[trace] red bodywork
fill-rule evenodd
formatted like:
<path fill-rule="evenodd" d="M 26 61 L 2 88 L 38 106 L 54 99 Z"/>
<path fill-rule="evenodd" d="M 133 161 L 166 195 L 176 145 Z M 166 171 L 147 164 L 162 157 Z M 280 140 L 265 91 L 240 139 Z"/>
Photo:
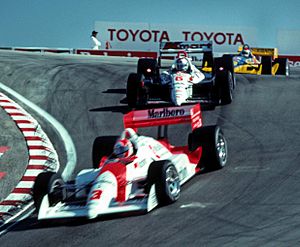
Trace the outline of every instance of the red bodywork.
<path fill-rule="evenodd" d="M 136 130 L 142 127 L 150 127 L 175 124 L 190 123 L 193 130 L 202 126 L 202 117 L 200 105 L 175 107 L 161 108 L 132 111 L 124 116 L 124 128 L 132 128 Z M 127 182 L 126 178 L 127 164 L 133 162 L 137 157 L 135 156 L 119 159 L 115 163 L 113 160 L 105 165 L 108 157 L 103 156 L 98 167 L 103 167 L 100 172 L 99 176 L 108 170 L 114 174 L 118 183 L 118 194 L 116 200 L 123 203 L 126 200 L 125 195 L 125 190 Z M 191 152 L 187 146 L 174 146 L 170 144 L 167 138 L 157 140 L 173 154 L 186 154 L 190 162 L 197 165 L 202 155 L 202 147 L 197 148 L 195 151 Z M 195 173 L 200 172 L 200 168 L 197 167 Z M 139 168 L 137 163 L 135 168 Z"/>
<path fill-rule="evenodd" d="M 147 127 L 159 126 L 166 125 L 172 125 L 177 124 L 190 123 L 193 131 L 196 128 L 202 127 L 202 116 L 200 104 L 192 105 L 177 107 L 173 107 L 157 108 L 153 109 L 132 111 L 128 113 L 124 116 L 124 128 L 132 128 L 136 130 L 138 129 L 136 128 Z"/>
<path fill-rule="evenodd" d="M 125 128 L 134 128 L 136 132 L 138 128 L 145 127 L 151 127 L 158 126 L 179 124 L 190 123 L 193 130 L 202 127 L 203 124 L 202 119 L 202 114 L 200 104 L 190 105 L 178 107 L 159 108 L 153 109 L 132 111 L 126 114 L 123 119 Z M 174 154 L 178 154 L 183 153 L 187 155 L 191 163 L 198 163 L 201 157 L 202 153 L 202 147 L 197 148 L 195 151 L 191 152 L 188 148 L 188 146 L 181 146 L 177 147 L 170 144 L 167 138 L 157 140 L 164 145 L 170 152 Z"/>

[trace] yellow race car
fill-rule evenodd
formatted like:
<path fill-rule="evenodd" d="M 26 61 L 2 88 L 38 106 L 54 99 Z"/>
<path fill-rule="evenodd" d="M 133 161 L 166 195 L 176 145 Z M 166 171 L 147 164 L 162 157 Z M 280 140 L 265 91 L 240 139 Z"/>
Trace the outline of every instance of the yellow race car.
<path fill-rule="evenodd" d="M 263 74 L 272 75 L 282 75 L 289 76 L 289 62 L 287 58 L 278 58 L 278 48 L 251 48 L 246 44 L 239 47 L 237 55 L 233 55 L 234 69 L 234 73 L 252 74 L 259 75 Z"/>

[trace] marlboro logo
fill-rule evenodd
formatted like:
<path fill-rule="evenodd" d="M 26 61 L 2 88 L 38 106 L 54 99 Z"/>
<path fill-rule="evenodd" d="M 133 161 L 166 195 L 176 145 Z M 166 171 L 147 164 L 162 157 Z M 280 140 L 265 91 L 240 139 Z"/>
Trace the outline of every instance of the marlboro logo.
<path fill-rule="evenodd" d="M 167 108 L 163 108 L 162 110 L 158 111 L 154 109 L 149 109 L 148 112 L 148 117 L 151 118 L 160 118 L 173 117 L 184 116 L 185 112 L 185 110 L 183 109 L 173 109 L 171 110 Z"/>

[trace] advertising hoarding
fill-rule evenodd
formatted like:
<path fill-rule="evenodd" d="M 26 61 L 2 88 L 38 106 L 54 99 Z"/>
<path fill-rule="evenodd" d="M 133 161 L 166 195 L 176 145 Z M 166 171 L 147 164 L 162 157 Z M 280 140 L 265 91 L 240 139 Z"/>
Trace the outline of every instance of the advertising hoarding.
<path fill-rule="evenodd" d="M 150 23 L 132 23 L 110 22 L 97 21 L 95 24 L 95 30 L 99 33 L 98 38 L 104 43 L 108 41 L 113 49 L 128 50 L 157 51 L 159 46 L 159 42 L 164 41 L 200 41 L 205 40 L 212 41 L 214 46 L 214 51 L 219 52 L 235 52 L 238 46 L 247 43 L 253 46 L 257 46 L 256 33 L 256 28 L 246 27 L 226 27 L 195 25 L 156 24 Z"/>

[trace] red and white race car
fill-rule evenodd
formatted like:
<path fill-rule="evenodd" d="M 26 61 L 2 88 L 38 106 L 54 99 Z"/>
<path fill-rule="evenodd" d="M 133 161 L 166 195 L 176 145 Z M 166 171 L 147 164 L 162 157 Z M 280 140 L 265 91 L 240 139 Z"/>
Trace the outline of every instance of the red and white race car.
<path fill-rule="evenodd" d="M 219 169 L 225 166 L 227 161 L 227 145 L 222 130 L 217 126 L 202 126 L 202 118 L 200 104 L 195 105 L 132 111 L 124 116 L 124 123 L 125 129 L 119 137 L 105 136 L 96 138 L 93 147 L 93 159 L 94 165 L 93 169 L 83 169 L 76 177 L 74 181 L 64 182 L 59 174 L 50 172 L 43 173 L 38 176 L 33 189 L 34 201 L 38 211 L 38 220 L 47 219 L 77 217 L 86 217 L 90 219 L 102 215 L 129 212 L 148 212 L 160 205 L 164 205 L 174 202 L 179 198 L 181 186 L 196 174 L 205 169 Z M 167 125 L 190 123 L 193 131 L 188 136 L 187 146 L 174 146 L 169 143 L 167 135 Z M 136 134 L 137 128 L 158 126 L 158 135 L 157 139 Z"/>

